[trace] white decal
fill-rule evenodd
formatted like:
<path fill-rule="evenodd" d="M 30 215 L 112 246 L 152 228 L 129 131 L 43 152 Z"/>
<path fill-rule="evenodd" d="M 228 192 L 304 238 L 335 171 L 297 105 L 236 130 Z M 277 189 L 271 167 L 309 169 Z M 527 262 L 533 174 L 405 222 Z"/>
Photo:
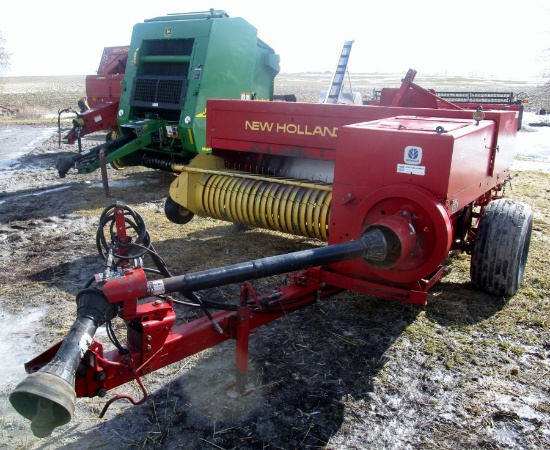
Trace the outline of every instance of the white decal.
<path fill-rule="evenodd" d="M 425 166 L 421 166 L 402 164 L 398 164 L 397 167 L 397 172 L 400 173 L 416 175 L 424 176 L 425 174 Z"/>
<path fill-rule="evenodd" d="M 90 345 L 92 344 L 93 340 L 92 336 L 87 333 L 85 333 L 82 337 L 79 343 L 79 347 L 80 357 L 83 358 Z"/>
<path fill-rule="evenodd" d="M 165 293 L 165 289 L 164 284 L 162 280 L 154 280 L 149 283 L 150 285 L 150 290 L 152 295 L 160 295 Z"/>

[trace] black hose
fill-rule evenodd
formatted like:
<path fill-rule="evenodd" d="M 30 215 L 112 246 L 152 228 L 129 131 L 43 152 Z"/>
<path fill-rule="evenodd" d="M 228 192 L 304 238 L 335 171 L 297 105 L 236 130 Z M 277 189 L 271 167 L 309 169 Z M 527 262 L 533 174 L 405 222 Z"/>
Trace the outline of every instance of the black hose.
<path fill-rule="evenodd" d="M 112 320 L 111 322 L 110 320 L 106 322 L 106 329 L 108 337 L 113 344 L 118 350 L 120 354 L 125 354 L 129 353 L 129 350 L 123 347 L 120 343 L 116 335 L 112 326 Z"/>
<path fill-rule="evenodd" d="M 96 247 L 101 258 L 105 259 L 107 255 L 106 253 L 111 249 L 113 244 L 129 248 L 131 246 L 137 247 L 142 243 L 150 246 L 150 238 L 146 230 L 145 223 L 141 215 L 127 206 L 123 206 L 125 222 L 129 228 L 134 230 L 137 235 L 133 243 L 122 242 L 118 237 L 116 231 L 115 208 L 122 206 L 117 204 L 113 204 L 106 207 L 100 216 L 99 223 L 96 235 Z M 130 255 L 128 254 L 122 255 L 113 253 L 118 258 L 137 258 L 142 256 L 147 252 L 146 248 L 141 247 L 139 254 Z M 109 231 L 109 237 L 111 241 L 107 242 L 104 230 L 108 225 Z"/>

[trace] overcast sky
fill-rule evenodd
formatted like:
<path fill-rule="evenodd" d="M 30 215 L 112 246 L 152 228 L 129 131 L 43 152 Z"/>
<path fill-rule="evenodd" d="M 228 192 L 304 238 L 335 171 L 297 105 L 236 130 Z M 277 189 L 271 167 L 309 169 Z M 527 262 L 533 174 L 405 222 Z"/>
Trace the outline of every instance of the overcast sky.
<path fill-rule="evenodd" d="M 352 73 L 385 72 L 405 73 L 411 67 L 420 74 L 449 74 L 521 79 L 541 76 L 545 70 L 550 75 L 550 0 L 526 0 L 506 2 L 502 0 L 340 0 L 332 2 L 301 0 L 232 0 L 172 0 L 146 1 L 96 0 L 84 3 L 53 0 L 28 0 L 19 4 L 22 8 L 18 8 L 9 0 L 0 17 L 0 31 L 6 42 L 6 50 L 11 53 L 11 68 L 4 76 L 80 75 L 96 73 L 104 46 L 129 45 L 133 25 L 146 19 L 173 13 L 223 9 L 232 17 L 242 17 L 257 28 L 259 36 L 281 56 L 281 72 L 334 71 L 344 40 L 354 40 L 348 68 Z"/>

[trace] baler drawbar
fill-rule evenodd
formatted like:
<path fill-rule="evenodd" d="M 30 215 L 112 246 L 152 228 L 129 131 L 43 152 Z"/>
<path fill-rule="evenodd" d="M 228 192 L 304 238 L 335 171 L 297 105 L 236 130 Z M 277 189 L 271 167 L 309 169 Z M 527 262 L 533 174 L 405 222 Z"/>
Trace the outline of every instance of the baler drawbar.
<path fill-rule="evenodd" d="M 31 428 L 37 437 L 47 437 L 55 428 L 70 421 L 77 396 L 104 396 L 107 390 L 127 382 L 231 338 L 237 339 L 238 389 L 243 390 L 246 383 L 248 334 L 253 329 L 338 290 L 322 284 L 305 272 L 299 275 L 297 285 L 301 288 L 280 288 L 263 296 L 257 296 L 247 281 L 310 267 L 358 258 L 381 262 L 387 258 L 388 244 L 383 233 L 374 227 L 357 240 L 331 246 L 321 247 L 183 275 L 148 281 L 145 269 L 138 264 L 144 248 L 151 253 L 160 273 L 170 274 L 161 259 L 156 255 L 138 214 L 121 204 L 109 206 L 102 215 L 113 221 L 117 230 L 124 230 L 127 224 L 141 235 L 133 243 L 124 232 L 113 236 L 113 241 L 99 253 L 105 255 L 106 271 L 93 279 L 101 284 L 101 289 L 87 287 L 77 294 L 77 317 L 66 339 L 26 365 L 27 370 L 31 373 L 10 395 L 10 401 L 18 412 L 32 421 Z M 226 310 L 174 328 L 175 316 L 172 306 L 174 301 L 168 294 L 180 293 L 198 303 L 194 306 L 206 307 L 194 292 L 243 281 L 239 306 L 217 304 L 208 306 Z M 113 320 L 118 315 L 128 323 L 129 341 L 130 347 L 103 354 L 102 345 L 92 340 L 98 327 Z M 128 282 L 132 285 L 131 292 L 156 299 L 138 306 L 138 299 L 128 291 Z M 81 359 L 83 350 L 88 352 L 85 361 Z M 113 259 L 114 243 L 119 244 Z M 102 226 L 113 226 L 102 221 Z M 83 368 L 87 373 L 83 378 Z"/>

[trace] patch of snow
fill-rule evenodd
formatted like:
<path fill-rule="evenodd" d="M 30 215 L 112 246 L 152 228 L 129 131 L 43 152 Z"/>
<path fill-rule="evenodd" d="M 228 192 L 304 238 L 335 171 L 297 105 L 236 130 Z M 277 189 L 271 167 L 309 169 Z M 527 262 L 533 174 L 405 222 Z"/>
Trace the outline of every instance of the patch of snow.
<path fill-rule="evenodd" d="M 150 179 L 143 179 L 137 180 L 133 180 L 109 180 L 108 184 L 110 188 L 111 187 L 125 187 L 132 186 L 145 185 L 152 184 L 160 182 L 160 180 Z M 94 188 L 103 188 L 103 183 L 93 183 L 88 186 Z"/>
<path fill-rule="evenodd" d="M 36 345 L 33 338 L 37 333 L 37 324 L 41 318 L 45 315 L 46 310 L 41 308 L 27 310 L 24 314 L 15 316 L 0 310 L 0 354 L 4 355 L 3 361 L 0 367 L 0 385 L 5 387 L 9 383 L 21 379 L 23 370 L 22 369 L 23 365 L 35 355 L 30 354 L 35 351 Z M 12 347 L 14 342 L 17 342 L 17 348 Z"/>
<path fill-rule="evenodd" d="M 42 143 L 48 139 L 57 132 L 57 128 L 53 127 L 42 128 L 22 127 L 16 127 L 3 130 L 0 142 L 0 171 L 5 171 L 19 165 L 19 159 L 29 153 Z M 9 139 L 9 136 L 6 138 L 4 133 L 14 133 L 18 135 L 16 142 L 21 142 L 21 145 L 14 148 L 11 142 L 6 146 L 2 141 L 3 139 Z"/>
<path fill-rule="evenodd" d="M 516 142 L 516 158 L 511 168 L 513 170 L 544 171 L 549 173 L 550 169 L 550 115 L 540 115 L 530 112 L 523 114 L 522 125 L 522 129 L 517 133 Z M 537 126 L 531 124 L 548 124 L 549 126 Z"/>

